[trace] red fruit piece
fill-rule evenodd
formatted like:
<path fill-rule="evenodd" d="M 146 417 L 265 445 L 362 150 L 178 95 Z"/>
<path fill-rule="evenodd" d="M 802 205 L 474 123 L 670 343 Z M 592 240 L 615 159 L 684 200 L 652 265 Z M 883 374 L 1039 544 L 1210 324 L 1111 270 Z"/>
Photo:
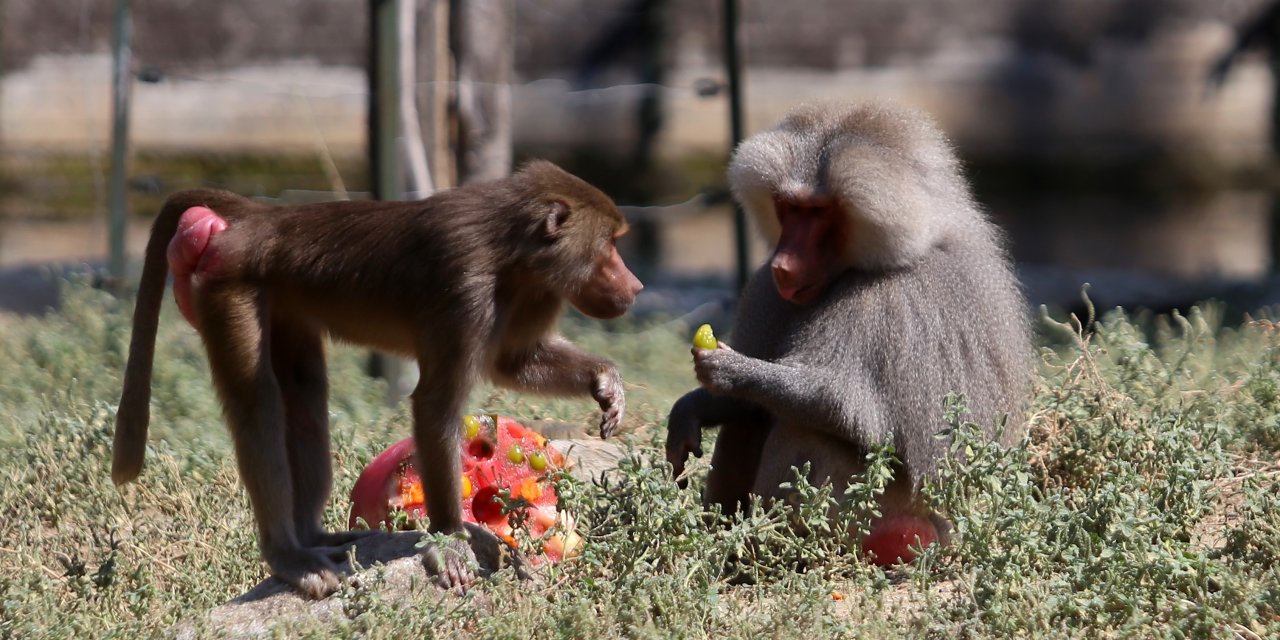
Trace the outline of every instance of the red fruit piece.
<path fill-rule="evenodd" d="M 464 447 L 465 453 L 464 458 L 470 457 L 473 463 L 477 461 L 485 460 L 493 457 L 495 450 L 494 444 L 487 438 L 483 436 L 477 436 L 466 443 Z"/>
<path fill-rule="evenodd" d="M 512 499 L 527 502 L 530 510 L 526 520 L 530 534 L 537 538 L 557 523 L 556 494 L 545 473 L 564 465 L 563 455 L 548 446 L 544 437 L 509 418 L 498 416 L 469 416 L 465 419 L 460 453 L 463 473 L 461 503 L 464 520 L 484 525 L 508 542 L 514 543 L 512 527 L 497 498 L 502 491 L 508 491 Z M 382 522 L 391 527 L 390 514 L 393 508 L 402 509 L 412 521 L 425 516 L 424 495 L 420 479 L 414 468 L 414 449 L 412 437 L 394 444 L 373 460 L 361 474 L 352 493 L 352 507 L 349 525 L 354 529 L 360 516 L 373 528 Z M 571 531 L 564 535 L 544 540 L 544 553 L 554 561 L 571 551 L 580 540 Z"/>
<path fill-rule="evenodd" d="M 476 491 L 471 501 L 471 510 L 475 520 L 485 524 L 494 524 L 505 523 L 506 519 L 502 513 L 501 505 L 498 499 L 498 490 L 494 485 L 483 487 Z"/>
<path fill-rule="evenodd" d="M 913 561 L 917 554 L 910 548 L 915 547 L 923 549 L 933 544 L 938 538 L 937 529 L 927 517 L 911 514 L 895 514 L 885 516 L 872 523 L 871 531 L 862 541 L 862 550 L 871 562 L 880 566 L 887 566 L 901 562 L 905 563 Z"/>
<path fill-rule="evenodd" d="M 365 467 L 353 488 L 351 494 L 352 507 L 349 519 L 349 528 L 357 528 L 357 518 L 361 518 L 372 528 L 377 528 L 378 524 L 387 520 L 391 507 L 387 498 L 401 495 L 401 479 L 404 474 L 404 467 L 412 458 L 415 452 L 413 439 L 409 438 L 394 444 L 376 457 Z"/>

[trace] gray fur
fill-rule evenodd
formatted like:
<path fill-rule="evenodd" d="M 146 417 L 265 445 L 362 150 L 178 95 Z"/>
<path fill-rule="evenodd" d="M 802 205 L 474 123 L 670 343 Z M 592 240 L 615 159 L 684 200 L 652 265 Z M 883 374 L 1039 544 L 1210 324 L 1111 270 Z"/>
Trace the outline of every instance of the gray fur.
<path fill-rule="evenodd" d="M 1032 358 L 1026 309 L 999 231 L 975 205 L 950 144 L 927 116 L 894 106 L 875 104 L 860 106 L 818 105 L 793 109 L 776 128 L 751 137 L 740 146 L 728 171 L 734 194 L 773 242 L 779 237 L 773 197 L 834 195 L 852 220 L 852 232 L 842 264 L 847 265 L 815 303 L 801 307 L 780 297 L 767 265 L 757 272 L 741 298 L 730 349 L 695 352 L 702 389 L 686 394 L 672 410 L 667 456 L 680 470 L 699 427 L 721 424 L 706 500 L 731 505 L 747 491 L 767 496 L 777 495 L 778 484 L 792 479 L 790 468 L 811 461 L 813 481 L 833 480 L 840 484 L 861 468 L 866 446 L 892 442 L 903 463 L 909 488 L 935 473 L 949 443 L 934 437 L 943 427 L 943 400 L 950 391 L 966 394 L 973 420 L 989 429 L 1001 414 L 1009 414 L 1006 442 L 1020 435 Z M 733 441 L 755 439 L 760 442 L 744 449 Z"/>

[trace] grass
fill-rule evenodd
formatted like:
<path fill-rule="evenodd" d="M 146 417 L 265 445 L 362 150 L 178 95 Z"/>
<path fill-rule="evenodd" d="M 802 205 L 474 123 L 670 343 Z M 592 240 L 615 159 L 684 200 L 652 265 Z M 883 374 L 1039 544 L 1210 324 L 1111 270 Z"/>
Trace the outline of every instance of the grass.
<path fill-rule="evenodd" d="M 964 461 L 948 464 L 928 495 L 957 525 L 952 546 L 932 549 L 914 565 L 885 572 L 862 562 L 827 531 L 865 525 L 862 509 L 883 483 L 892 451 L 872 451 L 869 474 L 844 497 L 798 481 L 797 513 L 761 509 L 722 527 L 707 527 L 697 497 L 706 465 L 695 465 L 691 490 L 680 490 L 667 476 L 658 444 L 667 406 L 694 383 L 687 361 L 687 328 L 676 324 L 602 326 L 570 318 L 565 329 L 584 345 L 615 358 L 629 382 L 631 454 L 607 483 L 564 485 L 561 500 L 576 512 L 587 543 L 582 554 L 525 583 L 501 573 L 460 599 L 425 590 L 408 603 L 383 597 L 376 578 L 342 590 L 342 616 L 333 621 L 277 621 L 290 637 L 477 637 L 510 638 L 1007 637 L 1280 638 L 1280 326 L 1263 320 L 1223 329 L 1211 309 L 1169 319 L 1108 314 L 1089 332 L 1047 321 L 1028 438 L 1011 450 L 992 446 L 964 416 L 961 398 L 948 403 L 948 428 Z M 167 308 L 158 346 L 148 464 L 139 482 L 119 491 L 108 480 L 111 423 L 128 336 L 129 305 L 83 285 L 71 284 L 63 311 L 40 319 L 0 318 L 0 629 L 0 638 L 155 637 L 248 589 L 264 577 L 245 496 L 239 486 L 197 339 Z M 345 523 L 345 498 L 360 468 L 381 448 L 408 433 L 405 414 L 381 405 L 382 387 L 362 374 L 360 351 L 338 348 L 331 359 L 336 488 L 325 519 L 332 528 Z M 594 423 L 591 402 L 547 401 L 483 388 L 472 398 L 472 409 Z M 834 502 L 849 505 L 832 522 L 825 507 Z"/>

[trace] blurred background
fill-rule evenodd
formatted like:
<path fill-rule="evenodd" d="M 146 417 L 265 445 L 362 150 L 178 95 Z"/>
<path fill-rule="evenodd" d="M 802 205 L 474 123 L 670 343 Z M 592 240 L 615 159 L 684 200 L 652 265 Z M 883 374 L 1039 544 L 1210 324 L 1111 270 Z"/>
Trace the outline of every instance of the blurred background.
<path fill-rule="evenodd" d="M 818 99 L 899 101 L 932 112 L 957 144 L 980 201 L 1007 231 L 1031 303 L 1077 310 L 1084 281 L 1099 304 L 1169 310 L 1214 297 L 1241 311 L 1259 308 L 1280 299 L 1276 71 L 1280 69 L 1280 11 L 1271 0 L 599 0 L 220 0 L 0 0 L 0 310 L 34 313 L 56 303 L 56 277 L 68 270 L 93 269 L 107 278 L 133 278 L 150 219 L 167 193 L 207 184 L 269 199 L 402 198 L 504 173 L 525 157 L 547 157 L 596 184 L 618 200 L 634 225 L 623 253 L 648 285 L 643 308 L 682 314 L 731 300 L 740 278 L 739 259 L 754 268 L 767 252 L 752 233 L 741 246 L 723 178 L 738 112 L 740 136 L 764 129 L 798 102 Z"/>

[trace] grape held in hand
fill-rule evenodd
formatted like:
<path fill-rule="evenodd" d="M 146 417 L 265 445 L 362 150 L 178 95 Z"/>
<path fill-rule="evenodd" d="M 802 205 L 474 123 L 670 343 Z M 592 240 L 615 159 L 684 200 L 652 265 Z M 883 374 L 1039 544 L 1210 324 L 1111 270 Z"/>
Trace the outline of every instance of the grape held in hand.
<path fill-rule="evenodd" d="M 697 330 L 694 335 L 692 343 L 694 347 L 701 349 L 714 349 L 718 348 L 718 342 L 709 324 L 702 324 Z"/>

